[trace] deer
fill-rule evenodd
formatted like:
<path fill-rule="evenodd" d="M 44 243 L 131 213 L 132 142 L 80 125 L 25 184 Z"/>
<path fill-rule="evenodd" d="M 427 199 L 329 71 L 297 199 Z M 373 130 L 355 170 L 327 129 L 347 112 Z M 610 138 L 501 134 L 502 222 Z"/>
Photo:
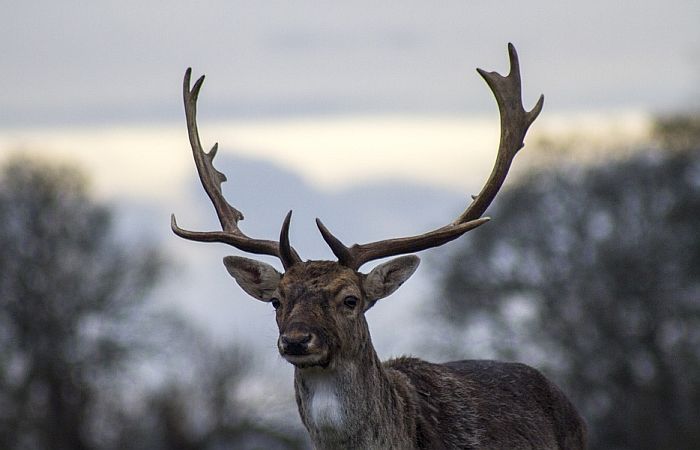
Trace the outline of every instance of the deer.
<path fill-rule="evenodd" d="M 197 102 L 204 76 L 191 85 L 191 67 L 186 70 L 182 87 L 188 136 L 201 184 L 214 206 L 222 231 L 191 231 L 179 227 L 173 214 L 170 227 L 177 236 L 192 241 L 225 243 L 245 253 L 278 257 L 285 271 L 281 272 L 265 262 L 240 256 L 225 256 L 223 265 L 246 294 L 273 307 L 279 332 L 277 346 L 280 356 L 294 366 L 294 391 L 299 414 L 315 449 L 583 449 L 586 445 L 586 424 L 563 392 L 539 371 L 525 364 L 487 360 L 464 360 L 438 364 L 411 357 L 400 357 L 381 362 L 374 348 L 365 314 L 380 300 L 395 292 L 416 270 L 420 260 L 414 253 L 446 244 L 491 220 L 483 215 L 503 184 L 515 156 L 523 146 L 526 133 L 543 108 L 544 95 L 529 112 L 522 105 L 519 59 L 513 44 L 508 45 L 510 68 L 508 75 L 476 69 L 495 96 L 499 111 L 501 132 L 495 164 L 482 189 L 452 223 L 419 235 L 346 246 L 317 218 L 316 223 L 322 237 L 338 260 L 303 260 L 290 243 L 289 232 L 292 210 L 284 217 L 278 241 L 248 237 L 238 226 L 244 215 L 225 200 L 221 186 L 227 177 L 212 165 L 219 143 L 206 152 L 202 150 L 196 118 Z M 364 273 L 358 271 L 367 262 L 397 256 Z"/>

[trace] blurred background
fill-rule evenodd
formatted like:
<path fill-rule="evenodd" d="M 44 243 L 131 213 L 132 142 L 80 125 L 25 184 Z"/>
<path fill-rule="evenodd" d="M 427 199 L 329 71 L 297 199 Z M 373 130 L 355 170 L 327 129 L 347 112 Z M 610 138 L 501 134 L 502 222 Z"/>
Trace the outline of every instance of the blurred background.
<path fill-rule="evenodd" d="M 514 42 L 520 56 L 525 107 L 545 93 L 545 109 L 531 129 L 503 191 L 487 213 L 494 220 L 444 248 L 423 253 L 420 271 L 400 290 L 367 315 L 376 349 L 382 359 L 408 353 L 433 361 L 470 358 L 519 360 L 542 370 L 566 391 L 589 423 L 592 449 L 700 449 L 700 142 L 700 5 L 693 0 L 576 3 L 564 2 L 354 2 L 350 3 L 214 1 L 209 2 L 109 1 L 17 2 L 5 5 L 0 20 L 0 354 L 0 449 L 281 449 L 309 447 L 293 401 L 292 368 L 277 355 L 273 308 L 246 296 L 227 274 L 220 259 L 237 251 L 220 244 L 190 243 L 170 232 L 171 212 L 186 229 L 215 230 L 219 222 L 196 177 L 182 112 L 181 83 L 186 68 L 207 76 L 199 102 L 199 127 L 205 148 L 219 142 L 218 168 L 229 176 L 223 192 L 247 217 L 240 227 L 252 236 L 275 239 L 286 211 L 294 209 L 291 238 L 304 258 L 331 259 L 312 220 L 318 216 L 347 244 L 424 232 L 450 222 L 480 188 L 492 167 L 498 142 L 498 109 L 475 67 L 507 73 L 507 42 Z"/>

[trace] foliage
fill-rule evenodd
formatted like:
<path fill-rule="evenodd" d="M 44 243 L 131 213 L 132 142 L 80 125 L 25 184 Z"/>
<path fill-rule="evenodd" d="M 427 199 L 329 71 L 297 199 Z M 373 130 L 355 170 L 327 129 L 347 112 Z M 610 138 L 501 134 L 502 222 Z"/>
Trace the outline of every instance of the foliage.
<path fill-rule="evenodd" d="M 249 354 L 238 347 L 228 344 L 217 344 L 183 323 L 173 323 L 177 328 L 176 344 L 165 358 L 171 364 L 176 376 L 167 376 L 163 382 L 135 402 L 126 414 L 122 411 L 121 427 L 110 447 L 116 449 L 128 448 L 135 450 L 218 450 L 233 449 L 250 450 L 254 449 L 281 450 L 301 449 L 306 441 L 300 427 L 293 428 L 287 424 L 270 424 L 260 419 L 252 408 L 239 398 L 241 389 L 246 389 L 251 380 L 247 375 L 256 369 Z M 269 400 L 270 407 L 278 406 L 274 400 Z"/>
<path fill-rule="evenodd" d="M 93 204 L 87 194 L 86 183 L 80 174 L 68 167 L 55 167 L 22 158 L 12 160 L 5 166 L 0 178 L 0 324 L 3 353 L 0 363 L 0 382 L 3 416 L 0 422 L 0 448 L 37 448 L 84 449 L 90 446 L 87 425 L 91 410 L 98 395 L 97 383 L 124 363 L 133 344 L 128 321 L 161 272 L 157 252 L 147 248 L 135 253 L 128 253 L 117 243 L 109 239 L 111 216 L 106 208 Z"/>
<path fill-rule="evenodd" d="M 496 220 L 473 232 L 446 264 L 442 273 L 443 294 L 439 306 L 443 320 L 473 336 L 486 329 L 490 346 L 499 357 L 519 359 L 542 368 L 563 386 L 590 424 L 592 449 L 691 449 L 700 448 L 700 326 L 700 151 L 696 150 L 637 153 L 629 159 L 594 167 L 534 173 L 518 186 L 503 193 L 489 213 Z"/>
<path fill-rule="evenodd" d="M 0 171 L 0 374 L 0 449 L 158 449 L 299 448 L 298 436 L 272 431 L 259 422 L 237 401 L 235 393 L 245 373 L 242 362 L 251 358 L 234 347 L 216 347 L 178 318 L 155 313 L 147 298 L 163 272 L 162 253 L 148 245 L 129 245 L 116 239 L 110 209 L 91 200 L 86 181 L 77 169 L 23 158 L 13 158 Z M 145 379 L 148 374 L 164 381 L 149 384 Z"/>
<path fill-rule="evenodd" d="M 678 114 L 662 117 L 655 121 L 653 129 L 653 135 L 661 147 L 665 149 L 687 151 L 697 150 L 700 142 L 700 111 L 693 114 Z"/>

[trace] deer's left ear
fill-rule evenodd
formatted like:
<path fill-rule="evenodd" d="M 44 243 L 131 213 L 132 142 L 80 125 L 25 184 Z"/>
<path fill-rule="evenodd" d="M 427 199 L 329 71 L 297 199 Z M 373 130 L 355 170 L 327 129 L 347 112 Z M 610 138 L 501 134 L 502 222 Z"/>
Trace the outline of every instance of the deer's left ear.
<path fill-rule="evenodd" d="M 363 286 L 367 300 L 366 310 L 372 307 L 376 301 L 391 294 L 399 288 L 415 271 L 419 265 L 420 259 L 414 255 L 409 255 L 393 259 L 374 268 L 363 280 Z"/>

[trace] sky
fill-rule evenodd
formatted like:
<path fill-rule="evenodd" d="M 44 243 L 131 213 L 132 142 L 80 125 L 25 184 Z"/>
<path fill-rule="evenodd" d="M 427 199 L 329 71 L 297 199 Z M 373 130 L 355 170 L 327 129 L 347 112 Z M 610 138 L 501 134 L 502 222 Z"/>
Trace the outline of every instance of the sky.
<path fill-rule="evenodd" d="M 555 1 L 459 1 L 425 2 L 415 0 L 334 2 L 288 1 L 230 1 L 170 2 L 154 0 L 50 1 L 7 2 L 0 18 L 0 38 L 2 101 L 0 127 L 124 122 L 134 124 L 181 119 L 178 86 L 185 68 L 192 66 L 195 74 L 206 73 L 211 80 L 203 116 L 228 118 L 341 114 L 457 114 L 493 112 L 491 98 L 474 72 L 475 67 L 505 69 L 506 42 L 513 42 L 522 54 L 526 102 L 535 101 L 541 91 L 547 95 L 547 112 L 634 109 L 664 111 L 687 106 L 690 96 L 697 102 L 700 77 L 700 5 L 694 0 L 615 2 L 596 0 L 585 2 Z"/>
<path fill-rule="evenodd" d="M 275 329 L 268 306 L 244 299 L 219 262 L 227 250 L 176 240 L 169 231 L 169 213 L 176 212 L 181 226 L 215 227 L 212 211 L 196 182 L 182 113 L 182 77 L 187 66 L 207 77 L 199 102 L 200 130 L 205 147 L 218 141 L 230 181 L 223 189 L 246 214 L 245 230 L 267 237 L 276 232 L 287 208 L 296 208 L 292 240 L 301 244 L 309 257 L 323 257 L 324 249 L 312 220 L 318 215 L 348 243 L 422 232 L 445 223 L 463 208 L 466 195 L 479 188 L 490 169 L 498 142 L 498 112 L 490 92 L 474 68 L 507 72 L 507 42 L 514 43 L 520 55 L 525 105 L 529 109 L 543 92 L 546 106 L 525 142 L 548 136 L 578 136 L 603 145 L 611 140 L 629 143 L 645 138 L 652 115 L 700 108 L 700 2 L 692 0 L 618 2 L 604 1 L 381 1 L 358 0 L 351 2 L 107 0 L 5 2 L 0 20 L 0 160 L 17 151 L 78 163 L 90 174 L 98 199 L 117 205 L 122 229 L 137 229 L 163 243 L 178 273 L 161 290 L 161 301 L 171 300 L 222 337 L 250 342 L 252 331 L 262 330 L 270 367 L 284 365 L 274 351 Z M 397 335 L 392 323 L 422 325 L 415 306 L 431 293 L 429 257 L 414 278 L 399 293 L 403 306 L 375 307 L 369 320 L 381 355 L 415 352 L 409 337 Z M 526 149 L 513 170 L 534 164 Z"/>
<path fill-rule="evenodd" d="M 376 2 L 244 1 L 175 2 L 155 1 L 37 1 L 7 3 L 0 18 L 0 86 L 0 156 L 19 150 L 78 160 L 94 173 L 98 190 L 106 195 L 173 192 L 166 178 L 187 177 L 188 157 L 179 150 L 185 137 L 180 88 L 185 67 L 208 76 L 199 103 L 200 127 L 207 146 L 219 140 L 222 151 L 261 158 L 300 172 L 309 182 L 329 190 L 382 177 L 406 178 L 462 191 L 465 180 L 488 170 L 498 137 L 497 111 L 491 95 L 474 68 L 507 71 L 506 43 L 514 42 L 520 53 L 526 107 L 533 105 L 540 93 L 545 93 L 545 109 L 529 136 L 533 141 L 556 130 L 595 138 L 617 136 L 628 140 L 642 135 L 653 114 L 700 108 L 700 4 L 693 0 L 619 2 L 513 1 Z"/>

